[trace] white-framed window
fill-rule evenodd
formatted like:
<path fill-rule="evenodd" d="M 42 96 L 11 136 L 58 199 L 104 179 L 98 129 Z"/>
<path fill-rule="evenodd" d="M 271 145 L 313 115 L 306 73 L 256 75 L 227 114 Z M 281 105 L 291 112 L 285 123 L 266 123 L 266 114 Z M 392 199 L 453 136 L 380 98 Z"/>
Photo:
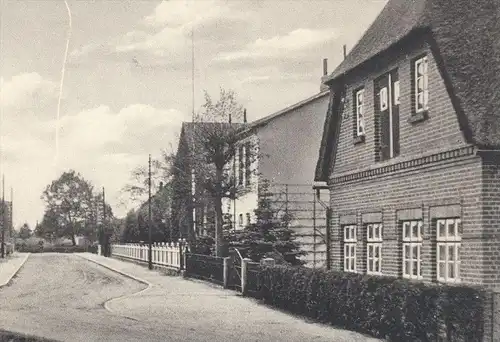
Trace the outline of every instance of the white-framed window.
<path fill-rule="evenodd" d="M 347 225 L 343 227 L 344 235 L 344 272 L 356 272 L 356 254 L 357 236 L 357 232 L 356 225 Z"/>
<path fill-rule="evenodd" d="M 428 89 L 428 61 L 427 57 L 423 57 L 415 61 L 415 79 L 415 109 L 416 113 L 424 111 L 428 109 L 428 96 L 429 98 Z"/>
<path fill-rule="evenodd" d="M 387 87 L 385 87 L 380 90 L 380 97 L 379 95 L 380 101 L 380 110 L 383 111 L 387 110 L 388 108 L 388 91 Z"/>
<path fill-rule="evenodd" d="M 400 103 L 400 83 L 399 81 L 395 81 L 393 85 L 394 89 L 394 103 L 395 105 L 399 105 Z"/>
<path fill-rule="evenodd" d="M 436 221 L 437 241 L 437 280 L 441 282 L 460 282 L 460 266 L 461 262 L 460 255 L 462 228 L 461 219 L 457 218 L 451 219 L 439 219 Z"/>
<path fill-rule="evenodd" d="M 411 279 L 422 279 L 422 253 L 421 255 L 423 238 L 423 220 L 414 220 L 410 221 L 402 221 L 403 239 L 403 277 Z"/>
<path fill-rule="evenodd" d="M 367 274 L 381 274 L 382 272 L 381 268 L 382 260 L 382 223 L 374 223 L 366 225 L 367 231 Z"/>
<path fill-rule="evenodd" d="M 361 136 L 365 134 L 365 130 L 364 111 L 364 89 L 361 89 L 356 92 L 356 115 L 357 135 Z"/>

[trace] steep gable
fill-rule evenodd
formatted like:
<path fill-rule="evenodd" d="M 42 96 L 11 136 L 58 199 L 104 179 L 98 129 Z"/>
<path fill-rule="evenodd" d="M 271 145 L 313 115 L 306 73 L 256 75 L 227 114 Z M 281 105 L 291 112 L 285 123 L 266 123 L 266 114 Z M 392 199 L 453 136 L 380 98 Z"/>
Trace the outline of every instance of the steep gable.
<path fill-rule="evenodd" d="M 347 57 L 328 78 L 326 83 L 337 92 L 344 90 L 344 79 L 347 74 L 378 57 L 404 39 L 413 35 L 425 35 L 440 69 L 466 140 L 481 148 L 500 149 L 500 2 L 493 0 L 456 0 L 452 2 L 439 0 L 390 0 L 375 21 L 352 50 Z M 316 174 L 316 180 L 327 181 L 336 137 L 334 123 L 338 121 L 329 116 L 338 116 L 339 106 L 334 106 L 327 114 Z"/>

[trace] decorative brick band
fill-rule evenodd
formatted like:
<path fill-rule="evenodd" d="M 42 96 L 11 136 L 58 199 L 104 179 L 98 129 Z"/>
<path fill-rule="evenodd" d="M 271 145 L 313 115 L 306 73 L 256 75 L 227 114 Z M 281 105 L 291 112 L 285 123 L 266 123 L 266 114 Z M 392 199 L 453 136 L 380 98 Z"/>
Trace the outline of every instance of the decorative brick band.
<path fill-rule="evenodd" d="M 468 146 L 453 150 L 434 154 L 418 158 L 408 161 L 401 162 L 394 164 L 381 167 L 374 169 L 359 172 L 343 176 L 334 178 L 331 180 L 331 184 L 337 184 L 352 181 L 369 177 L 376 176 L 408 169 L 414 168 L 425 165 L 462 157 L 469 156 L 474 154 L 474 146 Z"/>

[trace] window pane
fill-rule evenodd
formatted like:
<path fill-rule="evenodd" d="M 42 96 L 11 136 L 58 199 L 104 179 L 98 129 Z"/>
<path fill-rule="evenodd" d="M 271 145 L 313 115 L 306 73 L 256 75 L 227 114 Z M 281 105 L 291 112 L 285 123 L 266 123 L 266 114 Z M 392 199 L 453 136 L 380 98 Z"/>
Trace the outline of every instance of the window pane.
<path fill-rule="evenodd" d="M 457 244 L 455 247 L 456 247 L 456 251 L 455 255 L 456 259 L 455 259 L 457 262 L 460 261 L 460 245 Z"/>
<path fill-rule="evenodd" d="M 454 261 L 455 259 L 455 245 L 449 245 L 448 248 L 448 260 L 450 261 Z"/>
<path fill-rule="evenodd" d="M 424 74 L 424 65 L 423 60 L 419 60 L 417 63 L 417 73 L 420 75 Z"/>
<path fill-rule="evenodd" d="M 420 77 L 417 82 L 418 91 L 421 92 L 424 90 L 424 77 Z"/>
<path fill-rule="evenodd" d="M 373 245 L 368 245 L 368 256 L 369 258 L 373 257 Z"/>
<path fill-rule="evenodd" d="M 354 268 L 355 264 L 355 260 L 356 259 L 352 258 L 350 260 L 350 270 L 354 270 L 355 266 Z"/>
<path fill-rule="evenodd" d="M 418 221 L 418 227 L 420 235 L 421 239 L 422 238 L 424 234 L 423 229 L 423 223 L 422 221 Z"/>
<path fill-rule="evenodd" d="M 417 238 L 418 236 L 418 222 L 415 221 L 411 223 L 412 225 L 412 238 Z"/>
<path fill-rule="evenodd" d="M 374 238 L 373 233 L 373 224 L 372 226 L 371 224 L 367 226 L 368 239 L 372 239 Z"/>
<path fill-rule="evenodd" d="M 403 254 L 405 259 L 410 259 L 410 247 L 411 246 L 407 245 L 402 246 L 404 247 L 404 254 Z"/>
<path fill-rule="evenodd" d="M 439 260 L 442 261 L 446 260 L 446 246 L 444 245 L 440 245 L 438 246 L 439 250 Z"/>
<path fill-rule="evenodd" d="M 349 231 L 348 227 L 345 227 L 344 230 L 344 239 L 347 240 L 349 239 Z"/>
<path fill-rule="evenodd" d="M 455 274 L 455 266 L 454 268 L 455 264 L 453 263 L 448 265 L 448 278 L 453 279 L 455 279 L 456 275 Z"/>
<path fill-rule="evenodd" d="M 438 277 L 440 278 L 444 278 L 446 273 L 445 268 L 445 263 L 443 262 L 439 262 L 438 264 L 438 268 L 437 273 L 438 271 Z"/>
<path fill-rule="evenodd" d="M 410 236 L 410 223 L 408 222 L 404 222 L 403 225 L 404 238 L 409 238 Z"/>
<path fill-rule="evenodd" d="M 413 261 L 412 264 L 413 268 L 412 269 L 412 275 L 414 276 L 418 276 L 418 263 L 417 261 Z"/>
<path fill-rule="evenodd" d="M 374 264 L 374 271 L 376 272 L 380 272 L 380 259 L 375 259 Z"/>
<path fill-rule="evenodd" d="M 379 246 L 375 246 L 374 249 L 374 257 L 376 258 L 380 258 L 380 249 L 381 247 Z"/>
<path fill-rule="evenodd" d="M 405 261 L 405 270 L 404 274 L 409 275 L 411 274 L 411 262 L 409 261 Z"/>
<path fill-rule="evenodd" d="M 418 260 L 419 256 L 418 250 L 418 246 L 412 246 L 412 256 L 413 260 Z"/>
<path fill-rule="evenodd" d="M 450 238 L 455 237 L 455 221 L 453 220 L 447 220 L 448 233 L 448 237 Z"/>
<path fill-rule="evenodd" d="M 445 221 L 443 220 L 439 220 L 438 219 L 437 224 L 438 237 L 440 237 L 444 238 L 446 235 L 446 228 Z"/>
<path fill-rule="evenodd" d="M 380 237 L 380 226 L 378 224 L 374 224 L 373 226 L 374 230 L 374 238 L 379 239 Z"/>
<path fill-rule="evenodd" d="M 419 108 L 423 107 L 424 100 L 423 93 L 419 93 L 417 96 L 417 100 L 418 106 Z"/>

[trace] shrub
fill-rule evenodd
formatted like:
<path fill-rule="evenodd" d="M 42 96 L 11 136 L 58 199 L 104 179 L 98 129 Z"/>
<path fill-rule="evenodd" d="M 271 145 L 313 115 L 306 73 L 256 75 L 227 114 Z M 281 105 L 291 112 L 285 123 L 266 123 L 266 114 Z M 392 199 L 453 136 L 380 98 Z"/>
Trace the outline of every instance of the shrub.
<path fill-rule="evenodd" d="M 20 244 L 16 246 L 17 251 L 27 253 L 78 253 L 87 252 L 89 248 L 82 246 L 45 246 L 23 245 Z"/>
<path fill-rule="evenodd" d="M 477 341 L 482 340 L 483 309 L 486 299 L 484 290 L 463 286 L 447 286 L 435 284 L 428 284 L 389 277 L 370 276 L 331 271 L 315 270 L 299 267 L 275 266 L 263 268 L 259 275 L 260 290 L 259 295 L 266 303 L 291 312 L 308 316 L 319 321 L 392 341 L 436 341 L 440 323 L 445 324 L 449 341 Z"/>

